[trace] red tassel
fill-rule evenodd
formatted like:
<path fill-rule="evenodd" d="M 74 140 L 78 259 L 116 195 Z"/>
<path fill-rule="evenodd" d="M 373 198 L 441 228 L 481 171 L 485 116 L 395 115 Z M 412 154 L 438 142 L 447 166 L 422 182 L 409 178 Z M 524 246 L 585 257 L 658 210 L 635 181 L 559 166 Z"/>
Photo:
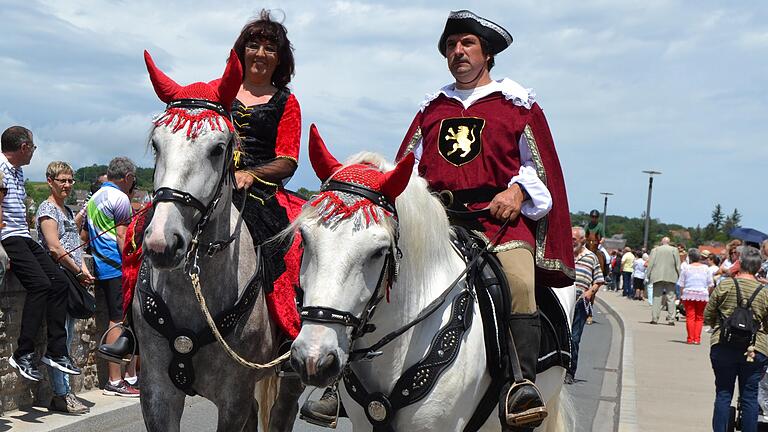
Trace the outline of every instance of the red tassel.
<path fill-rule="evenodd" d="M 187 127 L 187 137 L 191 139 L 196 139 L 207 123 L 212 130 L 224 131 L 223 130 L 218 120 L 223 119 L 229 130 L 233 131 L 234 129 L 230 121 L 214 111 L 208 110 L 203 110 L 195 114 L 190 113 L 189 110 L 181 108 L 170 108 L 155 123 L 156 126 L 164 125 L 169 126 L 173 125 L 172 132 L 175 133 Z"/>

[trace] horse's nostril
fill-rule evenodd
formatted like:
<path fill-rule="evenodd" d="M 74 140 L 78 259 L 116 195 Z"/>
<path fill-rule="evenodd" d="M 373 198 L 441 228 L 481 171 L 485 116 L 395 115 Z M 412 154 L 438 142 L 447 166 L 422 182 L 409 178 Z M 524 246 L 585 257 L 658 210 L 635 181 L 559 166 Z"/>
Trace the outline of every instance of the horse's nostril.
<path fill-rule="evenodd" d="M 180 234 L 174 232 L 172 242 L 170 246 L 171 251 L 172 250 L 176 250 L 180 248 L 183 244 L 183 239 Z"/>
<path fill-rule="evenodd" d="M 321 359 L 317 366 L 318 371 L 319 370 L 324 370 L 324 369 L 332 367 L 335 363 L 336 359 L 336 355 L 334 353 L 330 353 Z"/>

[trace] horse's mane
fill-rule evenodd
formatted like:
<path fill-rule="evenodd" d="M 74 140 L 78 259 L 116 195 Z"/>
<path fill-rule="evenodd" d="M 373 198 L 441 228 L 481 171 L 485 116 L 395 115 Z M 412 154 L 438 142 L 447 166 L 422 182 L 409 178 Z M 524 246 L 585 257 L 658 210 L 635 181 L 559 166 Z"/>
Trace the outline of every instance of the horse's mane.
<path fill-rule="evenodd" d="M 405 286 L 422 285 L 425 279 L 425 271 L 435 267 L 436 263 L 447 262 L 448 255 L 454 253 L 447 242 L 452 232 L 444 209 L 439 200 L 430 193 L 425 179 L 413 174 L 405 191 L 395 201 L 399 221 L 395 221 L 392 217 L 383 218 L 377 222 L 390 231 L 392 236 L 399 227 L 399 246 L 403 253 L 398 283 Z M 283 237 L 291 236 L 300 225 L 307 223 L 324 223 L 330 225 L 341 221 L 337 219 L 323 220 L 323 207 L 310 205 L 315 200 L 310 200 L 295 221 L 278 236 Z M 362 152 L 351 156 L 344 165 L 368 164 L 386 173 L 395 167 L 381 155 L 370 152 Z M 351 216 L 364 219 L 362 214 Z"/>

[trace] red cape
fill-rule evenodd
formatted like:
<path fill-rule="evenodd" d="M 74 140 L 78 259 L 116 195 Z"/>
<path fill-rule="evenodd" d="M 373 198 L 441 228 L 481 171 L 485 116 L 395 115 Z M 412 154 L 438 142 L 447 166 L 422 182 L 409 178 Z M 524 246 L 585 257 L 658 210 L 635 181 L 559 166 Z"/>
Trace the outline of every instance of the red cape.
<path fill-rule="evenodd" d="M 417 113 L 398 152 L 398 161 L 421 141 L 422 153 L 418 170 L 434 191 L 468 189 L 484 187 L 506 188 L 510 179 L 518 174 L 520 166 L 519 140 L 525 134 L 540 179 L 544 182 L 552 197 L 553 207 L 547 215 L 537 222 L 521 216 L 506 229 L 497 251 L 518 247 L 530 248 L 534 254 L 536 265 L 536 283 L 553 287 L 563 287 L 572 285 L 575 273 L 571 236 L 571 224 L 566 191 L 560 164 L 546 119 L 538 104 L 533 104 L 530 109 L 516 105 L 497 91 L 479 100 L 466 109 L 456 100 L 440 95 L 429 103 L 421 112 Z M 475 131 L 470 136 L 473 142 L 480 142 L 482 147 L 475 157 L 466 163 L 458 165 L 440 149 L 441 140 L 445 140 L 446 132 L 453 134 L 458 130 L 445 128 L 450 122 L 468 119 Z M 500 222 L 490 218 L 481 218 L 487 238 L 493 236 L 501 226 Z M 470 204 L 469 209 L 479 209 L 487 206 L 487 202 Z"/>

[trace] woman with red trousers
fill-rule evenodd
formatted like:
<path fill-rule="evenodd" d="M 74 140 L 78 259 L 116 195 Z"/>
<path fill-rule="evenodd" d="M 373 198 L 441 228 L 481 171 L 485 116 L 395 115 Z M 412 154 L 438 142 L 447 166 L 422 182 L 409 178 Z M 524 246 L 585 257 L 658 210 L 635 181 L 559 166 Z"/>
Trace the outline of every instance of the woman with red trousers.
<path fill-rule="evenodd" d="M 687 344 L 700 344 L 701 335 L 704 318 L 704 311 L 712 289 L 714 285 L 712 275 L 707 264 L 705 259 L 702 258 L 701 253 L 697 248 L 691 248 L 688 252 L 689 265 L 681 267 L 678 284 L 682 292 L 681 301 L 682 299 L 686 312 Z"/>

